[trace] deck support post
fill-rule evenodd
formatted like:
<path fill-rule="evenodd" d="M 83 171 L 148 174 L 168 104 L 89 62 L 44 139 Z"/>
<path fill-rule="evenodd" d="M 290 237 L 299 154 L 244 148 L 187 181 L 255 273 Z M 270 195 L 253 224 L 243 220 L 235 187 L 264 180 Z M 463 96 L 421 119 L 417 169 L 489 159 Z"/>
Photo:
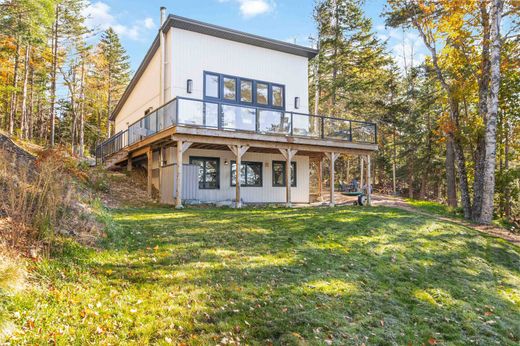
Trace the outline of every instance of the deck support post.
<path fill-rule="evenodd" d="M 335 205 L 335 200 L 334 196 L 335 190 L 334 192 L 335 172 L 335 162 L 338 157 L 339 157 L 340 153 L 335 152 L 331 152 L 329 153 L 325 153 L 329 161 L 330 169 L 330 199 L 329 206 L 334 207 Z"/>
<path fill-rule="evenodd" d="M 370 206 L 371 204 L 371 157 L 369 153 L 367 156 L 367 205 Z"/>
<path fill-rule="evenodd" d="M 192 142 L 184 142 L 178 139 L 176 149 L 176 161 L 177 165 L 176 176 L 176 188 L 175 209 L 183 209 L 182 200 L 183 175 L 183 153 L 191 146 Z"/>
<path fill-rule="evenodd" d="M 151 146 L 149 146 L 147 152 L 147 192 L 149 197 L 151 198 L 152 196 L 152 175 L 153 155 L 153 151 Z"/>
<path fill-rule="evenodd" d="M 364 160 L 363 156 L 360 156 L 360 182 L 359 186 L 361 191 L 362 191 L 364 184 Z"/>
<path fill-rule="evenodd" d="M 323 158 L 320 158 L 320 159 L 318 162 L 317 176 L 318 180 L 318 200 L 322 202 L 323 202 L 323 189 L 322 185 L 323 167 Z"/>
<path fill-rule="evenodd" d="M 235 186 L 236 190 L 235 203 L 235 208 L 242 208 L 241 198 L 240 176 L 241 158 L 250 147 L 246 145 L 228 145 L 229 149 L 232 151 L 235 156 L 235 160 L 236 164 L 235 168 Z"/>
<path fill-rule="evenodd" d="M 128 172 L 132 171 L 133 167 L 133 165 L 131 153 L 128 153 L 127 164 L 127 170 Z"/>
<path fill-rule="evenodd" d="M 297 151 L 298 150 L 288 149 L 283 149 L 279 148 L 279 150 L 282 155 L 285 159 L 286 163 L 285 167 L 285 171 L 286 175 L 285 174 L 286 190 L 286 207 L 288 208 L 292 207 L 291 194 L 291 162 L 293 158 Z"/>

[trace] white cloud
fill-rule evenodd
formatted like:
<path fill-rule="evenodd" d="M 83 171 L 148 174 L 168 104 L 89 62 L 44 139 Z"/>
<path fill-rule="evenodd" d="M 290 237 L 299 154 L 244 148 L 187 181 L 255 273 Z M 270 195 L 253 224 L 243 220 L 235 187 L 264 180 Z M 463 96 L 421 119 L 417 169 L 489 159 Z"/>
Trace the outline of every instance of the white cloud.
<path fill-rule="evenodd" d="M 147 17 L 146 19 L 145 17 L 144 24 L 145 28 L 150 29 L 154 28 L 155 26 L 155 24 L 152 18 L 151 17 Z"/>
<path fill-rule="evenodd" d="M 267 13 L 273 10 L 275 6 L 274 0 L 217 0 L 221 3 L 226 3 L 232 1 L 239 5 L 239 10 L 243 17 L 248 18 Z"/>
<path fill-rule="evenodd" d="M 152 18 L 148 17 L 143 20 L 134 21 L 131 25 L 126 25 L 122 23 L 111 13 L 111 9 L 109 5 L 101 1 L 98 1 L 94 3 L 89 3 L 83 11 L 83 15 L 86 17 L 85 23 L 87 27 L 95 31 L 105 30 L 110 27 L 112 27 L 116 33 L 123 37 L 129 38 L 133 40 L 139 40 L 144 29 L 150 29 L 154 28 L 155 24 Z"/>

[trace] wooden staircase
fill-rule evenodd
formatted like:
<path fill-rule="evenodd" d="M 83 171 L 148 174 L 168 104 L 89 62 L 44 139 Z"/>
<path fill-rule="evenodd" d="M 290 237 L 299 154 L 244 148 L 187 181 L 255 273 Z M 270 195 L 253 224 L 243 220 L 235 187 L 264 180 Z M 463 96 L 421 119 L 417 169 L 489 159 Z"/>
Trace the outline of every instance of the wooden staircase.
<path fill-rule="evenodd" d="M 128 158 L 128 151 L 125 147 L 119 151 L 106 158 L 105 159 L 103 165 L 106 169 L 110 169 L 114 168 L 117 163 L 124 161 Z"/>

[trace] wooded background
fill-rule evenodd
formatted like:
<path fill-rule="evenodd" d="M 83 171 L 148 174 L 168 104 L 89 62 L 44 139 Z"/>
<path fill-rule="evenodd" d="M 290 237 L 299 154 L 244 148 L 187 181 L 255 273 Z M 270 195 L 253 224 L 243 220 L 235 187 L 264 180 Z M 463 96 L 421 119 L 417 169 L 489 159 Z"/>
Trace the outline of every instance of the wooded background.
<path fill-rule="evenodd" d="M 321 52 L 310 63 L 311 113 L 378 122 L 378 151 L 374 163 L 375 191 L 444 202 L 454 207 L 461 206 L 465 218 L 488 224 L 495 215 L 512 221 L 520 219 L 520 87 L 518 18 L 520 2 L 513 0 L 388 0 L 384 15 L 388 27 L 416 31 L 430 53 L 423 62 L 414 61 L 414 54 L 404 55 L 404 66 L 399 66 L 383 41 L 374 34 L 371 21 L 363 14 L 361 0 L 318 0 L 315 5 L 316 36 L 312 39 Z M 116 33 L 110 28 L 99 35 L 86 27 L 82 11 L 87 4 L 84 0 L 9 0 L 0 2 L 0 127 L 12 135 L 48 146 L 61 145 L 80 157 L 91 155 L 96 145 L 112 134 L 109 116 L 129 81 L 131 74 L 128 57 Z M 338 171 L 350 166 L 351 178 L 360 173 L 352 160 L 343 159 L 338 162 Z"/>

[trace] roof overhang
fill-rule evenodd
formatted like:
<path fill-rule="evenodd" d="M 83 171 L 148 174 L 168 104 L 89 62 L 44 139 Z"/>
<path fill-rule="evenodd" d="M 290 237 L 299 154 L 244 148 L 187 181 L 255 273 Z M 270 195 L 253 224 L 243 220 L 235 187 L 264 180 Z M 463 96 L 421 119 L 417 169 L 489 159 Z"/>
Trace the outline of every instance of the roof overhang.
<path fill-rule="evenodd" d="M 165 34 L 171 27 L 199 33 L 237 42 L 291 54 L 312 59 L 319 53 L 316 49 L 293 44 L 286 42 L 267 38 L 223 27 L 194 20 L 183 17 L 170 14 L 161 29 Z M 111 115 L 110 120 L 114 121 L 119 112 L 126 101 L 159 47 L 159 35 L 157 34 L 152 44 L 138 68 Z"/>

